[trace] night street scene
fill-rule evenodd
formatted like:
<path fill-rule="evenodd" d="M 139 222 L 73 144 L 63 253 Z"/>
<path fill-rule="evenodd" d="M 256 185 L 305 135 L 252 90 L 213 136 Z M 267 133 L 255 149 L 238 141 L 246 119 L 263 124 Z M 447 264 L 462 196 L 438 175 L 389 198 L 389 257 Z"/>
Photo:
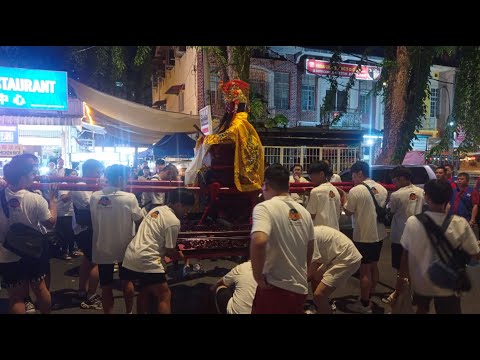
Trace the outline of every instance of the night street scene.
<path fill-rule="evenodd" d="M 244 314 L 351 315 L 480 314 L 480 194 L 480 113 L 476 99 L 480 91 L 480 47 L 474 46 L 49 46 L 0 46 L 0 314 L 190 314 L 231 315 Z"/>

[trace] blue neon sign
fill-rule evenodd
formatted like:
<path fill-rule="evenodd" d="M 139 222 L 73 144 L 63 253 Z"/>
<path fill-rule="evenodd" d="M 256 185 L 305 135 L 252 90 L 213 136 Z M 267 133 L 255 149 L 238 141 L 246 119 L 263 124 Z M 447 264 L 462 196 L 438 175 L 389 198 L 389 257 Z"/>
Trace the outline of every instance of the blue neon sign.
<path fill-rule="evenodd" d="M 32 109 L 41 110 L 49 110 L 64 111 L 68 110 L 68 97 L 67 74 L 66 72 L 0 67 L 0 108 Z"/>

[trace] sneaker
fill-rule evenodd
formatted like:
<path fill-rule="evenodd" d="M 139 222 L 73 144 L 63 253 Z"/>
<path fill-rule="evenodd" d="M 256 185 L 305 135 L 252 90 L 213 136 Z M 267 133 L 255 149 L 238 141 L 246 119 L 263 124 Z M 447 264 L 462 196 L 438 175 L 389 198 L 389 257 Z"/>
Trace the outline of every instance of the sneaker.
<path fill-rule="evenodd" d="M 183 270 L 182 271 L 182 276 L 184 277 L 188 277 L 193 271 L 192 267 L 189 264 L 188 266 L 184 266 Z"/>
<path fill-rule="evenodd" d="M 389 295 L 387 297 L 383 297 L 381 300 L 382 302 L 386 304 L 390 304 L 395 300 L 396 296 L 396 291 L 393 292 Z"/>
<path fill-rule="evenodd" d="M 193 265 L 193 272 L 199 273 L 203 273 L 204 271 L 201 266 L 201 265 L 197 263 L 198 264 Z"/>
<path fill-rule="evenodd" d="M 60 257 L 64 260 L 68 260 L 66 261 L 71 260 L 72 260 L 72 257 L 68 254 L 64 254 Z"/>
<path fill-rule="evenodd" d="M 316 314 L 316 311 L 314 310 L 309 309 L 304 312 L 306 314 Z"/>
<path fill-rule="evenodd" d="M 115 263 L 114 266 L 114 273 L 117 273 L 119 271 L 119 267 L 117 263 Z"/>
<path fill-rule="evenodd" d="M 103 307 L 100 296 L 97 293 L 81 303 L 80 306 L 81 308 L 86 309 L 102 310 L 104 308 Z"/>
<path fill-rule="evenodd" d="M 333 301 L 330 303 L 332 312 L 335 312 L 337 309 L 335 301 Z"/>
<path fill-rule="evenodd" d="M 357 313 L 366 314 L 372 314 L 372 310 L 370 306 L 362 306 L 364 305 L 360 302 L 362 301 L 356 301 L 355 303 L 349 304 L 347 305 L 347 309 L 350 311 Z"/>
<path fill-rule="evenodd" d="M 72 257 L 76 258 L 82 256 L 83 256 L 83 252 L 76 250 L 77 251 L 73 251 L 71 255 Z"/>
<path fill-rule="evenodd" d="M 34 305 L 31 301 L 25 301 L 25 306 L 26 312 L 27 314 L 31 314 L 36 313 L 36 309 Z"/>

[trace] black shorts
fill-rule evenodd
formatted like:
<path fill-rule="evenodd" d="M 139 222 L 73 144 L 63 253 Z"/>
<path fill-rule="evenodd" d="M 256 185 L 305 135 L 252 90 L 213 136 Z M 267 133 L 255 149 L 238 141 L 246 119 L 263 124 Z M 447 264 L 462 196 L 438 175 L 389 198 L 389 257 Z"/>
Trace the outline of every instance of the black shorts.
<path fill-rule="evenodd" d="M 92 262 L 92 258 L 93 230 L 91 229 L 87 229 L 78 234 L 75 239 L 79 247 L 83 252 L 86 258 L 91 262 Z"/>
<path fill-rule="evenodd" d="M 98 268 L 100 285 L 103 286 L 108 286 L 112 284 L 113 283 L 114 269 L 114 264 L 98 264 Z M 119 275 L 121 278 L 122 274 L 122 268 L 121 263 L 118 264 L 119 268 Z"/>
<path fill-rule="evenodd" d="M 359 252 L 360 252 L 362 256 L 361 263 L 364 264 L 369 264 L 373 262 L 378 262 L 379 260 L 382 247 L 383 243 L 383 239 L 382 241 L 371 243 L 358 242 L 354 242 L 355 245 Z"/>
<path fill-rule="evenodd" d="M 25 282 L 39 282 L 44 279 L 46 275 L 50 272 L 50 265 L 48 256 L 45 256 L 39 259 L 21 258 L 19 261 L 10 263 L 0 263 L 0 276 L 2 279 L 1 284 L 2 288 L 10 288 Z"/>
<path fill-rule="evenodd" d="M 413 305 L 416 305 L 428 309 L 433 298 L 436 315 L 437 314 L 461 314 L 461 304 L 460 299 L 457 295 L 447 296 L 439 296 L 437 297 L 420 295 L 414 292 L 413 299 Z"/>
<path fill-rule="evenodd" d="M 166 283 L 167 281 L 165 273 L 146 273 L 138 272 L 122 267 L 121 266 L 120 273 L 120 279 L 123 280 L 133 281 L 139 290 L 147 286 L 158 284 Z"/>
<path fill-rule="evenodd" d="M 399 270 L 400 268 L 401 257 L 403 252 L 403 248 L 401 244 L 393 243 L 391 245 L 391 263 L 393 268 Z"/>

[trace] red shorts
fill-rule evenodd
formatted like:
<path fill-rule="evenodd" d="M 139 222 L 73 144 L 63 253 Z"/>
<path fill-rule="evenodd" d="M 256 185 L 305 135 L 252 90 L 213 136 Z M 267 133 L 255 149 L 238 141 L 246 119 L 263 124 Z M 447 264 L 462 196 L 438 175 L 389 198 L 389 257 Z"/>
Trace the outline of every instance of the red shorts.
<path fill-rule="evenodd" d="M 308 294 L 300 294 L 273 286 L 271 289 L 263 289 L 257 288 L 252 307 L 252 314 L 304 314 L 304 304 Z"/>

